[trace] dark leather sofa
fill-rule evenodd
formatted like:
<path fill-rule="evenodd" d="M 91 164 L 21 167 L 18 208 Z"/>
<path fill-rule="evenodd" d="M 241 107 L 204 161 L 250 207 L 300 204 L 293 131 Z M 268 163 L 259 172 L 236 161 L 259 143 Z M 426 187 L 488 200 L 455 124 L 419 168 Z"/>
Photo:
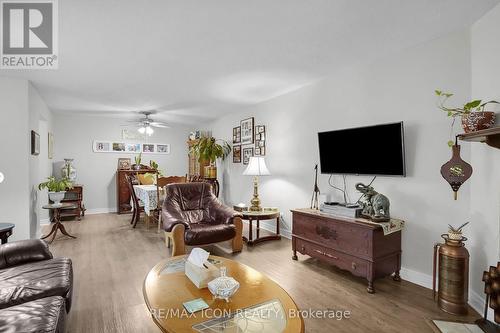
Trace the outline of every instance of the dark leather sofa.
<path fill-rule="evenodd" d="M 216 197 L 211 189 L 211 185 L 207 183 L 196 182 L 192 183 L 179 183 L 167 185 L 165 199 L 162 208 L 162 219 L 168 247 L 171 239 L 173 243 L 172 256 L 185 254 L 185 245 L 193 246 L 210 244 L 225 241 L 232 240 L 232 246 L 233 252 L 240 252 L 243 246 L 242 239 L 242 225 L 241 214 L 235 211 L 231 208 L 223 205 Z"/>
<path fill-rule="evenodd" d="M 0 332 L 64 332 L 66 316 L 71 307 L 72 297 L 73 274 L 71 260 L 67 258 L 54 258 L 45 242 L 41 240 L 25 240 L 0 245 Z"/>

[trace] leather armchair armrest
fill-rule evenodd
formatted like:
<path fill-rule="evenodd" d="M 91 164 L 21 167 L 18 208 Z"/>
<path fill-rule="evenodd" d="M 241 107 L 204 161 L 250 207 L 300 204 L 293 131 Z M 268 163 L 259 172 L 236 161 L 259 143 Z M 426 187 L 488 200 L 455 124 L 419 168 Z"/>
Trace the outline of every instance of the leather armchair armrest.
<path fill-rule="evenodd" d="M 53 255 L 49 250 L 48 245 L 45 241 L 38 239 L 34 239 L 30 240 L 23 240 L 0 245 L 0 268 L 5 268 L 31 262 L 52 259 Z"/>
<path fill-rule="evenodd" d="M 242 217 L 241 213 L 237 212 L 230 207 L 223 205 L 219 200 L 215 200 L 210 202 L 209 211 L 210 219 L 216 223 L 232 224 L 235 217 Z"/>

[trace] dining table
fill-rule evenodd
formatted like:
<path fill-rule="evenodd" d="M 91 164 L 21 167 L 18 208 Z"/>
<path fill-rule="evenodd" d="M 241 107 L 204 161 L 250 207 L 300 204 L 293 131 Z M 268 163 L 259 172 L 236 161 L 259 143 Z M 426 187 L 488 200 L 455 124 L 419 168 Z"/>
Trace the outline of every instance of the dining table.
<path fill-rule="evenodd" d="M 144 210 L 146 217 L 146 225 L 149 226 L 150 221 L 152 214 L 158 207 L 158 190 L 156 185 L 134 185 L 134 190 L 137 197 L 143 204 Z M 158 224 L 158 231 L 160 230 L 161 220 L 161 215 L 160 217 L 160 221 Z"/>

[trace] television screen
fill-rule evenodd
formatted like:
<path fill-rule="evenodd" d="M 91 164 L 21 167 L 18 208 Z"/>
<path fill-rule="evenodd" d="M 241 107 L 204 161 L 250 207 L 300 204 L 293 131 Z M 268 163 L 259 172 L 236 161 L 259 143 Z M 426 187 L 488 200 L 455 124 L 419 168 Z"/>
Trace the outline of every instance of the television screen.
<path fill-rule="evenodd" d="M 406 175 L 405 165 L 403 121 L 396 123 L 386 124 L 371 126 L 322 132 L 318 133 L 320 158 L 320 163 L 321 173 L 326 174 L 346 174 L 369 175 L 381 175 L 402 176 Z"/>

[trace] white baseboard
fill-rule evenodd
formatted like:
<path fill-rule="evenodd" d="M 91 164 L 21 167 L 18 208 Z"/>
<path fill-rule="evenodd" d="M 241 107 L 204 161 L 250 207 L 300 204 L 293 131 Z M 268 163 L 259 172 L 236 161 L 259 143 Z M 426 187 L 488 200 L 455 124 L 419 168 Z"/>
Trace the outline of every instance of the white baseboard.
<path fill-rule="evenodd" d="M 46 219 L 40 219 L 40 225 L 42 226 L 51 224 L 50 223 L 50 219 L 48 218 L 44 218 Z"/>
<path fill-rule="evenodd" d="M 111 213 L 116 213 L 116 208 L 94 208 L 90 209 L 86 209 L 85 214 L 88 215 L 100 214 Z"/>

